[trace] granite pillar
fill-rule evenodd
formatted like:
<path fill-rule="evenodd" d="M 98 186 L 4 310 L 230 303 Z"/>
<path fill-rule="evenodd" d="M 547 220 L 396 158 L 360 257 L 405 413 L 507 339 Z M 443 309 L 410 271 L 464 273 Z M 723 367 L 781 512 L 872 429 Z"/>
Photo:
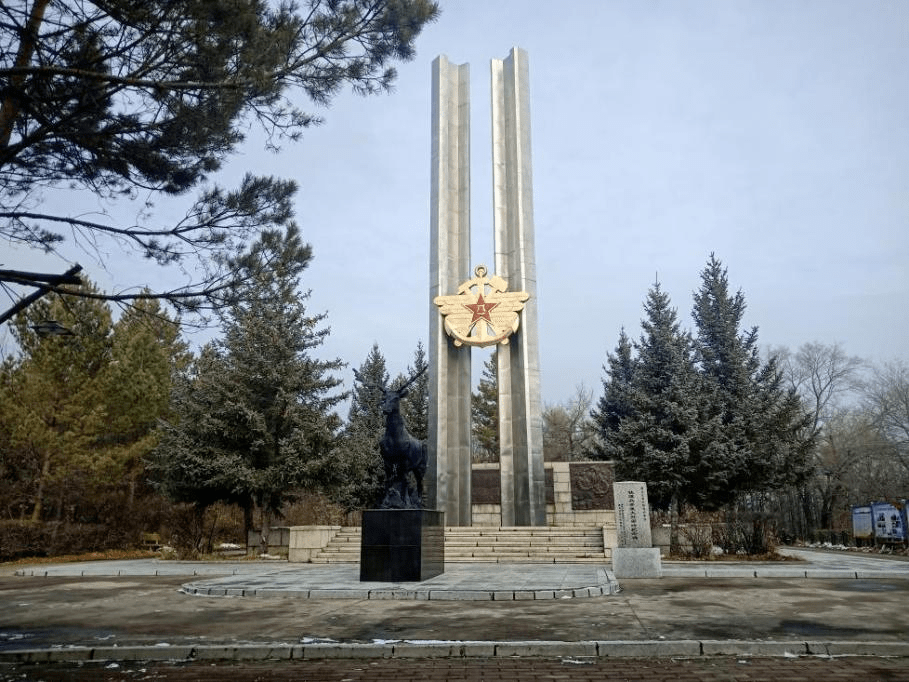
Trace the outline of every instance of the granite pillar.
<path fill-rule="evenodd" d="M 502 526 L 530 526 L 546 524 L 538 334 L 534 238 L 528 60 L 526 51 L 514 47 L 506 59 L 492 61 L 492 135 L 495 272 L 506 280 L 512 289 L 528 292 L 530 296 L 524 307 L 520 330 L 497 352 L 500 426 L 500 470 L 502 478 Z"/>
<path fill-rule="evenodd" d="M 437 296 L 456 291 L 461 282 L 470 278 L 470 181 L 469 106 L 469 64 L 454 65 L 442 54 L 432 64 L 432 114 L 430 260 L 430 358 L 428 468 L 426 478 L 427 507 L 445 512 L 446 524 L 454 526 L 471 526 L 471 416 L 470 412 L 471 370 L 469 347 L 455 347 L 444 331 L 442 319 L 432 301 Z"/>

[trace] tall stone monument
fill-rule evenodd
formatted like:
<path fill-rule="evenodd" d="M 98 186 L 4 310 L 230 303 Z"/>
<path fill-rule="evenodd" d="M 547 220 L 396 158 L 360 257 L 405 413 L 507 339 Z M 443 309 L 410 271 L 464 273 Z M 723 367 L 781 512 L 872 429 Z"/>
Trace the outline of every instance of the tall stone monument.
<path fill-rule="evenodd" d="M 437 296 L 450 293 L 467 277 L 470 270 L 470 212 L 469 65 L 451 65 L 444 55 L 433 61 L 432 78 L 432 119 L 430 253 L 430 355 L 428 465 L 426 485 L 427 506 L 444 512 L 446 525 L 471 526 L 471 425 L 471 378 L 470 347 L 457 347 L 448 340 L 440 314 L 432 301 Z"/>
<path fill-rule="evenodd" d="M 430 290 L 430 393 L 427 492 L 429 506 L 444 511 L 447 525 L 471 525 L 470 347 L 499 344 L 498 365 L 502 525 L 546 525 L 536 296 L 529 105 L 529 72 L 526 52 L 515 47 L 505 60 L 492 60 L 493 213 L 495 274 L 488 278 L 485 266 L 478 266 L 470 279 L 470 212 L 469 65 L 453 65 L 442 55 L 433 62 Z"/>

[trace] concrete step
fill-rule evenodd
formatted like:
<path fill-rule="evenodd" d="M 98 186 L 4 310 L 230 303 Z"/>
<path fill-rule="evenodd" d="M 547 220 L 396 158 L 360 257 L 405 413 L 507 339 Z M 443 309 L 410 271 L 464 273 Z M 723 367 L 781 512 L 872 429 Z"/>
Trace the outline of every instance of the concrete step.
<path fill-rule="evenodd" d="M 445 563 L 501 563 L 506 564 L 510 563 L 531 564 L 601 564 L 609 562 L 609 556 L 583 557 L 563 557 L 559 556 L 543 557 L 500 557 L 483 555 L 474 557 L 466 556 L 451 556 L 445 555 Z M 353 558 L 343 557 L 328 557 L 320 556 L 313 559 L 312 563 L 325 565 L 330 564 L 344 564 L 359 563 L 359 555 Z"/>
<path fill-rule="evenodd" d="M 465 547 L 476 546 L 484 547 L 509 546 L 536 546 L 567 547 L 582 545 L 587 546 L 603 546 L 603 538 L 589 538 L 585 537 L 571 538 L 529 538 L 525 540 L 517 538 L 452 538 L 445 536 L 446 545 L 454 547 L 461 546 Z"/>
<path fill-rule="evenodd" d="M 534 563 L 604 563 L 612 552 L 604 548 L 602 528 L 596 527 L 445 527 L 445 562 Z M 346 527 L 341 529 L 328 546 L 313 559 L 313 563 L 357 563 L 360 557 L 361 529 L 357 527 Z"/>

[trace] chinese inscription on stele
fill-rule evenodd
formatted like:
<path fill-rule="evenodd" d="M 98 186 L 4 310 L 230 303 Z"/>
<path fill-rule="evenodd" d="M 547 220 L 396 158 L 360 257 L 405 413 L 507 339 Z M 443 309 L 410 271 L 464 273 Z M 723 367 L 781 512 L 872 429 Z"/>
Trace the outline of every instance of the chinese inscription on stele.
<path fill-rule="evenodd" d="M 614 482 L 614 492 L 618 546 L 628 548 L 651 547 L 651 534 L 646 484 L 642 482 Z"/>
<path fill-rule="evenodd" d="M 487 268 L 481 264 L 474 269 L 475 277 L 461 284 L 456 295 L 437 296 L 434 300 L 444 320 L 444 327 L 447 334 L 452 337 L 456 346 L 464 345 L 481 347 L 508 343 L 509 337 L 518 330 L 519 314 L 529 297 L 529 293 L 522 291 L 507 291 L 507 282 L 497 274 L 487 278 Z"/>

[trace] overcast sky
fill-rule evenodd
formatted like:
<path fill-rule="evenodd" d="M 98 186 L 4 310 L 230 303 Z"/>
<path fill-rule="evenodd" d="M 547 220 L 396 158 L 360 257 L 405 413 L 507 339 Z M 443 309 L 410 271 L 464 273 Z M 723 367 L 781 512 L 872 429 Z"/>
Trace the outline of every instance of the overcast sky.
<path fill-rule="evenodd" d="M 418 339 L 428 346 L 431 61 L 440 54 L 471 69 L 472 263 L 493 266 L 489 62 L 519 45 L 529 53 L 533 171 L 543 399 L 548 405 L 566 400 L 582 382 L 599 396 L 603 362 L 623 327 L 636 339 L 646 292 L 657 277 L 689 329 L 693 293 L 711 251 L 726 265 L 732 288 L 742 290 L 748 303 L 745 324 L 758 326 L 761 346 L 797 346 L 806 342 L 841 343 L 848 353 L 876 360 L 909 358 L 909 2 L 902 0 L 685 0 L 595 0 L 559 3 L 530 0 L 442 0 L 442 16 L 417 39 L 417 59 L 401 66 L 394 93 L 377 97 L 339 96 L 323 114 L 326 122 L 277 156 L 263 151 L 254 136 L 219 178 L 231 184 L 248 172 L 293 178 L 299 182 L 298 220 L 316 256 L 304 276 L 311 312 L 327 312 L 332 333 L 321 353 L 359 365 L 377 341 L 393 375 L 410 364 Z M 135 284 L 135 264 L 110 262 L 108 275 L 81 259 L 93 280 Z M 475 376 L 487 354 L 474 350 Z"/>

